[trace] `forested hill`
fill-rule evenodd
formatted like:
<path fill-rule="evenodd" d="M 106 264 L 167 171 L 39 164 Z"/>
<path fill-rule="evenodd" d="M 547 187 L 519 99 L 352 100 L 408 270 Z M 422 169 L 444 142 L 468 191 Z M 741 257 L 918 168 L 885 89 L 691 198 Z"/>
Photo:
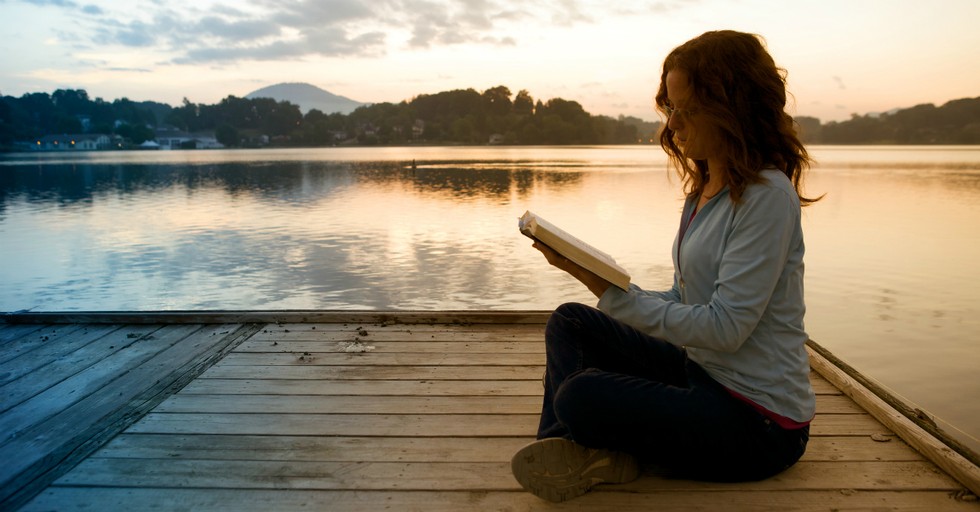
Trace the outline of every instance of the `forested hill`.
<path fill-rule="evenodd" d="M 923 104 L 878 115 L 863 115 L 853 114 L 850 120 L 822 124 L 819 119 L 808 117 L 797 117 L 805 142 L 813 144 L 924 144 L 980 144 L 980 97 L 952 100 L 939 107 L 932 104 Z"/>
<path fill-rule="evenodd" d="M 107 102 L 99 98 L 92 101 L 84 90 L 57 90 L 53 94 L 35 93 L 16 98 L 7 96 L 0 101 L 0 146 L 11 148 L 18 142 L 28 142 L 50 134 L 98 133 L 119 136 L 130 146 L 153 139 L 157 128 L 170 127 L 189 133 L 211 132 L 225 146 L 322 146 L 350 144 L 635 144 L 642 141 L 651 142 L 660 124 L 622 116 L 617 119 L 589 114 L 578 102 L 555 98 L 545 101 L 535 100 L 525 89 L 514 95 L 503 85 L 479 93 L 471 88 L 418 96 L 408 101 L 360 106 L 349 114 L 327 113 L 314 109 L 304 115 L 296 104 L 267 98 L 241 98 L 229 96 L 216 104 L 195 104 L 186 99 L 181 106 L 174 107 L 154 102 L 137 103 L 126 99 Z"/>
<path fill-rule="evenodd" d="M 179 107 L 151 101 L 135 102 L 124 98 L 110 102 L 89 98 L 86 90 L 69 90 L 0 97 L 0 150 L 17 150 L 47 135 L 99 133 L 113 137 L 113 147 L 130 147 L 155 138 L 158 130 L 165 128 L 191 133 L 210 133 L 228 147 L 365 145 L 376 144 L 617 144 L 655 143 L 660 123 L 622 116 L 615 118 L 587 113 L 578 102 L 557 98 L 536 101 L 525 89 L 513 95 L 507 87 L 499 86 L 481 92 L 469 89 L 420 95 L 399 103 L 381 103 L 362 106 L 347 114 L 322 112 L 314 109 L 304 115 L 296 104 L 267 98 L 248 99 L 229 96 L 215 104 L 195 104 L 186 99 Z M 980 144 L 980 97 L 950 101 L 939 108 L 929 103 L 880 115 L 854 115 L 847 121 L 823 123 L 813 117 L 798 117 L 805 140 L 812 144 Z"/>

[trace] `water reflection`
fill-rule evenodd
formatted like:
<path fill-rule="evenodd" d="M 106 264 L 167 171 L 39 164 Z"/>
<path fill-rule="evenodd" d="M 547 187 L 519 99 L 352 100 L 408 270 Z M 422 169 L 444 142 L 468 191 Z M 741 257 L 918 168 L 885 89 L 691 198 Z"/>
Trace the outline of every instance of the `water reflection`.
<path fill-rule="evenodd" d="M 515 295 L 532 302 L 524 281 L 498 264 L 517 240 L 509 215 L 502 218 L 499 207 L 525 201 L 536 188 L 574 190 L 584 182 L 582 172 L 542 171 L 510 161 L 486 162 L 474 170 L 457 161 L 413 168 L 399 161 L 336 162 L 332 161 L 277 162 L 257 161 L 185 165 L 101 163 L 62 163 L 5 167 L 0 174 L 0 224 L 5 239 L 26 241 L 18 252 L 5 255 L 12 290 L 4 296 L 4 308 L 72 309 L 265 308 L 423 308 L 508 307 Z M 509 290 L 506 300 L 496 300 L 480 290 Z M 61 214 L 42 213 L 53 205 Z"/>
<path fill-rule="evenodd" d="M 35 203 L 53 202 L 64 205 L 80 203 L 91 205 L 96 196 L 108 194 L 127 195 L 156 192 L 180 186 L 190 194 L 200 190 L 221 189 L 230 197 L 248 196 L 263 201 L 290 201 L 301 204 L 319 200 L 352 186 L 367 185 L 394 185 L 405 186 L 418 192 L 460 199 L 473 198 L 507 198 L 514 191 L 523 196 L 539 182 L 549 186 L 568 186 L 582 181 L 582 173 L 554 171 L 542 172 L 515 166 L 509 161 L 507 167 L 469 168 L 462 164 L 408 167 L 399 162 L 297 162 L 275 163 L 262 162 L 258 163 L 228 163 L 187 166 L 114 164 L 55 164 L 2 169 L 0 173 L 0 209 L 13 200 Z"/>

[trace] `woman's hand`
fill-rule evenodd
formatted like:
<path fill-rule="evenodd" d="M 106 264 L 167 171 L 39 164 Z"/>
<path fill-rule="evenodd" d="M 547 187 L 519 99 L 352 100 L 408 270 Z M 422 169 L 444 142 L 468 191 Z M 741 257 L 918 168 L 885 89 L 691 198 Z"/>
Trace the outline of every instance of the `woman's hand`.
<path fill-rule="evenodd" d="M 549 264 L 568 273 L 584 284 L 595 296 L 600 298 L 611 285 L 611 283 L 565 257 L 546 245 L 536 239 L 531 246 L 540 251 L 545 257 Z"/>
<path fill-rule="evenodd" d="M 540 251 L 545 257 L 549 264 L 570 273 L 573 266 L 578 266 L 573 262 L 572 262 L 547 245 L 535 239 L 531 246 Z"/>

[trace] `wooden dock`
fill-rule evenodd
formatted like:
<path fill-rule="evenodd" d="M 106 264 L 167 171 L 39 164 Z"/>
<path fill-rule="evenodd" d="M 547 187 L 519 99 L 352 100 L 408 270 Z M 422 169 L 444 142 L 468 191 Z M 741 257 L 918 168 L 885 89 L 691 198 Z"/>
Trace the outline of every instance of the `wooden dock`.
<path fill-rule="evenodd" d="M 812 354 L 818 405 L 807 453 L 795 467 L 764 482 L 721 484 L 665 479 L 651 470 L 631 484 L 598 487 L 593 493 L 557 506 L 522 491 L 510 473 L 509 457 L 534 437 L 542 392 L 544 312 L 347 312 L 199 313 L 178 312 L 149 314 L 15 314 L 0 318 L 0 360 L 0 510 L 187 510 L 272 511 L 307 510 L 355 511 L 584 510 L 824 510 L 979 511 L 977 466 L 947 449 L 892 409 L 876 410 L 875 398 L 819 354 Z"/>

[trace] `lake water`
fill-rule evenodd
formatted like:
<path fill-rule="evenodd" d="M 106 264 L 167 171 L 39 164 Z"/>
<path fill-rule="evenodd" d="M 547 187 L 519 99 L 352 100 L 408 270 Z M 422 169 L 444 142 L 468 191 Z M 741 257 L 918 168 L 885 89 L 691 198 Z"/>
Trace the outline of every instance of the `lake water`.
<path fill-rule="evenodd" d="M 590 294 L 571 278 L 549 267 L 516 228 L 517 218 L 529 208 L 615 256 L 642 288 L 669 288 L 672 278 L 670 251 L 681 208 L 681 188 L 658 147 L 431 148 L 427 147 L 1 155 L 0 163 L 0 311 L 284 309 L 550 309 L 567 300 L 595 303 Z M 807 328 L 812 338 L 910 402 L 939 418 L 946 429 L 977 451 L 980 447 L 980 335 L 980 147 L 811 147 L 818 164 L 808 176 L 808 193 L 827 197 L 805 211 Z"/>

